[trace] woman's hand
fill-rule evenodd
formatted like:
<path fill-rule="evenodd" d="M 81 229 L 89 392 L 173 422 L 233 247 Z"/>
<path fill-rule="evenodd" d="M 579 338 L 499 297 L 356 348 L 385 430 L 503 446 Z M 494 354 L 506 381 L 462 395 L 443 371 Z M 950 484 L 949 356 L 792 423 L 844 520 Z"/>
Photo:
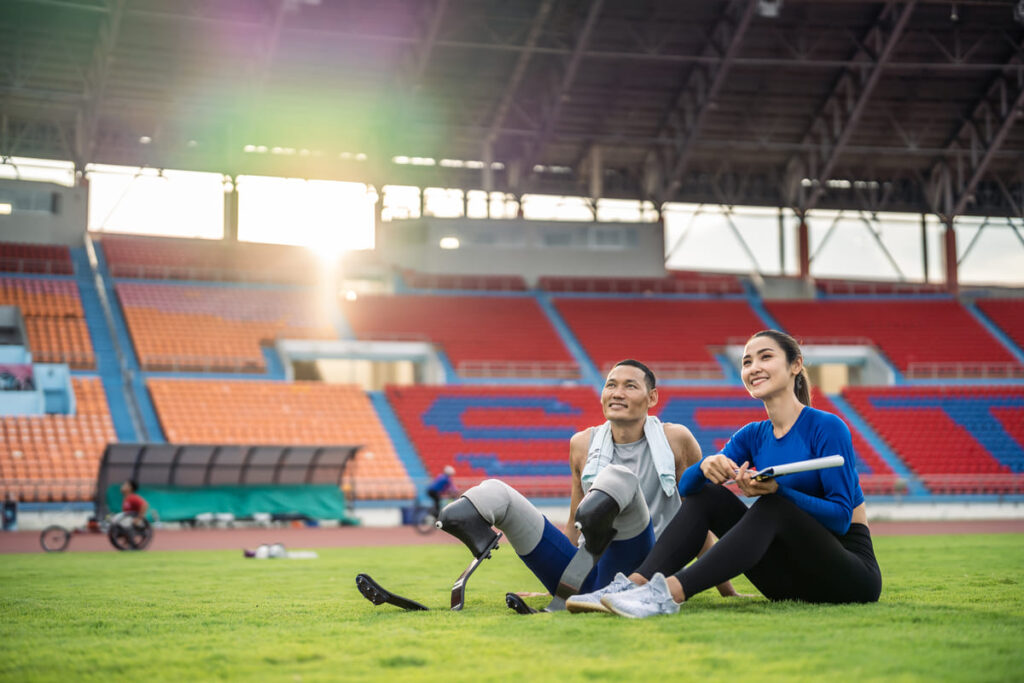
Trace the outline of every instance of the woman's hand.
<path fill-rule="evenodd" d="M 738 468 L 736 464 L 729 458 L 723 454 L 717 454 L 708 457 L 702 461 L 700 468 L 705 477 L 714 484 L 723 484 L 727 481 L 733 478 L 734 474 Z"/>
<path fill-rule="evenodd" d="M 763 481 L 757 481 L 752 477 L 757 473 L 752 473 L 748 468 L 748 463 L 744 462 L 742 466 L 736 471 L 734 479 L 738 487 L 745 496 L 750 497 L 755 497 L 775 493 L 778 489 L 778 482 L 773 478 Z"/>

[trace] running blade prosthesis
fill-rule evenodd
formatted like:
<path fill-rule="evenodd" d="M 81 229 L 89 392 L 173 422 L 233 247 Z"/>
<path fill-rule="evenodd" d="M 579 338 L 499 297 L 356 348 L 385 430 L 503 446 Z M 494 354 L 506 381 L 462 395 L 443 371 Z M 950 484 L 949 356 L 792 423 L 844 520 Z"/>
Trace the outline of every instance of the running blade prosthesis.
<path fill-rule="evenodd" d="M 565 601 L 570 597 L 577 594 L 583 582 L 597 563 L 599 556 L 595 556 L 584 547 L 579 548 L 560 578 L 559 584 L 556 591 L 549 604 L 540 611 L 531 607 L 519 596 L 512 592 L 507 593 L 505 598 L 506 606 L 519 614 L 534 614 L 540 612 L 553 612 L 564 611 L 566 607 Z"/>
<path fill-rule="evenodd" d="M 429 608 L 416 601 L 403 597 L 391 592 L 384 588 L 367 574 L 362 573 L 356 576 L 356 585 L 362 595 L 375 605 L 388 604 L 410 611 L 428 610 Z M 464 607 L 466 584 L 469 578 L 482 561 L 491 557 L 491 552 L 497 548 L 502 535 L 499 531 L 493 540 L 479 557 L 474 558 L 454 583 L 451 593 L 451 611 L 459 611 Z"/>

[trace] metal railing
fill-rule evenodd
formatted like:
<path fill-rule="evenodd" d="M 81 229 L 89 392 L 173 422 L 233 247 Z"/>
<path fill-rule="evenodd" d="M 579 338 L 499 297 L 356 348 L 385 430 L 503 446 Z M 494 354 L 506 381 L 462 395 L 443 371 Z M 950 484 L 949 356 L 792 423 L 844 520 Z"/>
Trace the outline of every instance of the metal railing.
<path fill-rule="evenodd" d="M 1024 365 L 1011 362 L 970 362 L 940 363 L 910 362 L 905 370 L 905 377 L 913 379 L 1019 379 L 1024 378 Z"/>
<path fill-rule="evenodd" d="M 0 271 L 7 272 L 15 272 L 37 274 L 60 275 L 68 275 L 73 274 L 73 267 L 70 261 L 4 256 L 0 256 Z"/>
<path fill-rule="evenodd" d="M 718 363 L 709 361 L 683 361 L 677 362 L 672 361 L 668 362 L 647 362 L 648 366 L 659 380 L 708 380 L 721 379 L 723 375 L 722 368 Z M 607 365 L 601 370 L 606 376 L 612 369 L 613 365 Z"/>
<path fill-rule="evenodd" d="M 456 371 L 462 377 L 484 378 L 547 379 L 576 379 L 580 377 L 580 371 L 576 363 L 561 361 L 529 361 L 525 362 L 496 361 L 462 361 L 457 364 Z"/>

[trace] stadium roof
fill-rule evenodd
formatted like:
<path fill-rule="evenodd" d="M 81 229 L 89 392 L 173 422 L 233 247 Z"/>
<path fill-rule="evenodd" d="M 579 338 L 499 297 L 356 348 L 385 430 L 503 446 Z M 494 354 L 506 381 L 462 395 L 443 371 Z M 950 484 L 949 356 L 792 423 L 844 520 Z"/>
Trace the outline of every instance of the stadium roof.
<path fill-rule="evenodd" d="M 0 155 L 188 169 L 357 180 L 361 182 L 698 202 L 1021 216 L 1024 203 L 1024 22 L 1017 0 L 699 0 L 5 0 L 0 6 Z"/>

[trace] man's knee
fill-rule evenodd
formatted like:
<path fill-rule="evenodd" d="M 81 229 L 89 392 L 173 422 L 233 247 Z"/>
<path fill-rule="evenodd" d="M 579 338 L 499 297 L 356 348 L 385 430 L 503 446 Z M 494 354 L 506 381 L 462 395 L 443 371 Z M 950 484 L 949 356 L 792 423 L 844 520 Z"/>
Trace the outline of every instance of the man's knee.
<path fill-rule="evenodd" d="M 583 534 L 587 550 L 593 555 L 598 556 L 605 550 L 616 534 L 614 524 L 620 512 L 620 507 L 614 498 L 603 491 L 592 488 L 579 505 L 575 513 L 575 525 Z"/>
<path fill-rule="evenodd" d="M 629 469 L 620 465 L 609 465 L 598 474 L 590 490 L 605 493 L 615 501 L 619 509 L 614 524 L 620 540 L 631 538 L 644 531 L 650 522 L 650 512 L 642 491 L 638 477 Z"/>
<path fill-rule="evenodd" d="M 532 550 L 540 540 L 544 527 L 544 517 L 524 496 L 504 482 L 496 479 L 488 479 L 465 492 L 462 496 L 472 503 L 483 519 L 503 531 L 507 539 L 521 554 Z"/>

